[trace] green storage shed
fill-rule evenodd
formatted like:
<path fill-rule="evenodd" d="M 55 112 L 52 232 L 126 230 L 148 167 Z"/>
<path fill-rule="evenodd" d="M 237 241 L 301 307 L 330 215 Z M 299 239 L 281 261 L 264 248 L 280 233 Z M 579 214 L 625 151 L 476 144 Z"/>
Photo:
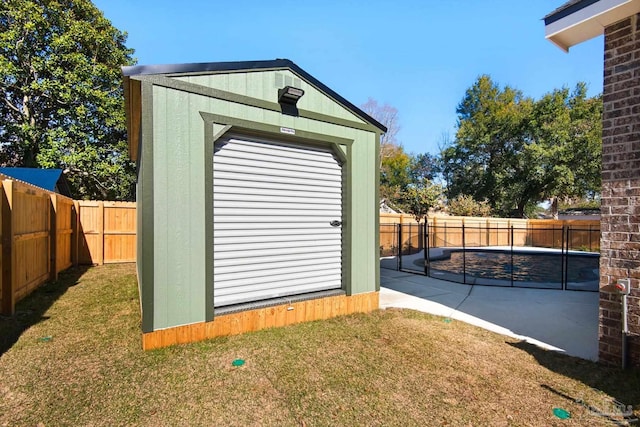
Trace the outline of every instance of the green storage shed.
<path fill-rule="evenodd" d="M 142 311 L 143 347 L 147 349 L 356 312 L 365 312 L 377 309 L 379 284 L 378 215 L 379 139 L 385 127 L 287 59 L 265 61 L 186 64 L 123 67 L 130 156 L 138 165 L 137 193 L 138 227 L 137 269 Z"/>

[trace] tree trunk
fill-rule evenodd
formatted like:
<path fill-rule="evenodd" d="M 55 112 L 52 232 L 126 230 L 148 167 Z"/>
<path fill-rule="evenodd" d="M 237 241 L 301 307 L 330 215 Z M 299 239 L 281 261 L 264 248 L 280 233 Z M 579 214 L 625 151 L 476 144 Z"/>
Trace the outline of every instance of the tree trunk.
<path fill-rule="evenodd" d="M 551 207 L 551 214 L 553 219 L 556 220 L 558 219 L 558 197 L 554 197 L 552 198 Z"/>
<path fill-rule="evenodd" d="M 28 132 L 28 140 L 23 155 L 22 166 L 34 168 L 38 166 L 36 158 L 37 154 L 37 149 L 36 122 L 35 117 L 30 108 L 30 97 L 24 94 L 23 101 L 22 112 L 25 122 L 28 123 L 29 128 Z"/>
<path fill-rule="evenodd" d="M 22 166 L 32 168 L 37 168 L 38 166 L 36 159 L 35 147 L 33 145 L 29 145 L 31 146 L 27 147 L 24 153 L 23 162 Z"/>

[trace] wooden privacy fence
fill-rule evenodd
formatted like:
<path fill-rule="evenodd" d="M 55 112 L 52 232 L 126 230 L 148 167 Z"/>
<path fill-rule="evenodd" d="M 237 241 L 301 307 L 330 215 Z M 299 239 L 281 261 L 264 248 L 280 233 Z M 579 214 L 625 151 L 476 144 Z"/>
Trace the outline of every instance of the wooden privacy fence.
<path fill-rule="evenodd" d="M 57 279 L 57 274 L 72 265 L 71 241 L 73 232 L 73 200 L 18 181 L 6 179 L 0 182 L 0 195 L 2 207 L 0 211 L 1 248 L 0 253 L 1 276 L 0 297 L 0 311 L 4 314 L 13 314 L 17 301 L 23 298 L 44 282 Z"/>
<path fill-rule="evenodd" d="M 136 203 L 131 202 L 75 201 L 77 211 L 79 234 L 83 237 L 77 240 L 78 249 L 78 264 L 96 264 L 132 262 L 136 262 Z"/>
<path fill-rule="evenodd" d="M 512 244 L 516 246 L 531 246 L 553 248 L 559 248 L 568 242 L 568 249 L 586 249 L 590 251 L 599 251 L 599 240 L 600 220 L 542 220 L 520 219 L 435 216 L 428 218 L 430 247 L 438 247 L 507 246 Z M 388 255 L 396 252 L 398 244 L 395 224 L 403 224 L 402 247 L 407 248 L 422 249 L 423 243 L 419 241 L 422 235 L 416 222 L 410 215 L 400 214 L 380 214 L 380 250 L 382 255 Z M 564 234 L 569 226 L 569 233 Z"/>
<path fill-rule="evenodd" d="M 135 219 L 135 203 L 75 201 L 71 199 L 19 181 L 4 178 L 0 183 L 0 198 L 1 202 L 0 217 L 0 313 L 10 315 L 14 313 L 16 303 L 43 283 L 56 280 L 59 272 L 78 264 L 99 264 L 111 262 L 135 262 Z"/>

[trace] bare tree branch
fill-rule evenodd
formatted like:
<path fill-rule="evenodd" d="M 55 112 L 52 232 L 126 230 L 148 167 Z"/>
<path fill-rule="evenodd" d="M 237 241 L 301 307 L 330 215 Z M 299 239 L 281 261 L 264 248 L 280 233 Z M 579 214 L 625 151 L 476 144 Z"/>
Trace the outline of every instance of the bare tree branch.
<path fill-rule="evenodd" d="M 361 106 L 362 110 L 382 124 L 387 128 L 387 132 L 381 136 L 380 143 L 380 167 L 381 167 L 384 159 L 393 156 L 395 149 L 401 145 L 397 140 L 397 135 L 400 129 L 399 123 L 398 110 L 394 107 L 386 103 L 383 105 L 379 105 L 377 101 L 370 97 L 366 103 Z"/>
<path fill-rule="evenodd" d="M 14 105 L 6 98 L 4 98 L 4 100 L 8 107 L 15 111 L 16 112 L 20 114 L 22 113 L 20 109 Z"/>
<path fill-rule="evenodd" d="M 369 98 L 367 102 L 361 106 L 362 110 L 382 124 L 387 128 L 387 132 L 381 137 L 381 146 L 388 145 L 400 145 L 396 138 L 400 128 L 399 123 L 398 110 L 394 107 L 386 103 L 383 105 L 379 105 L 375 99 Z"/>

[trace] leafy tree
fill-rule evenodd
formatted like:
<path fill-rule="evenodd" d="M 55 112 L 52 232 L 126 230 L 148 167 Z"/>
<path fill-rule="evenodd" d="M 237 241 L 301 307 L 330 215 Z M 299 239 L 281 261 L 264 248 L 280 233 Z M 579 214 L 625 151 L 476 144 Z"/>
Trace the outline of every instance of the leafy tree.
<path fill-rule="evenodd" d="M 427 218 L 429 210 L 435 206 L 436 206 L 442 195 L 443 190 L 441 186 L 430 182 L 427 182 L 421 185 L 412 185 L 405 189 L 400 195 L 397 202 L 405 212 L 407 212 L 411 214 L 417 222 Z"/>
<path fill-rule="evenodd" d="M 424 153 L 413 156 L 410 171 L 410 178 L 413 183 L 417 183 L 429 181 L 433 181 L 438 173 L 440 172 L 440 163 L 437 157 L 429 153 Z"/>
<path fill-rule="evenodd" d="M 501 88 L 486 75 L 480 77 L 466 92 L 457 110 L 459 120 L 455 141 L 442 152 L 443 174 L 448 184 L 447 188 L 449 200 L 466 193 L 478 202 L 487 199 L 495 214 L 506 216 L 524 216 L 535 208 L 537 203 L 552 197 L 576 196 L 599 191 L 600 133 L 601 98 L 587 98 L 585 84 L 579 84 L 571 94 L 567 89 L 556 90 L 536 101 L 509 87 Z"/>
<path fill-rule="evenodd" d="M 491 208 L 486 200 L 479 202 L 475 200 L 469 195 L 461 194 L 448 203 L 448 210 L 451 215 L 460 216 L 464 216 L 487 217 L 491 216 Z"/>
<path fill-rule="evenodd" d="M 587 90 L 585 83 L 579 83 L 572 93 L 566 88 L 556 90 L 543 96 L 535 105 L 531 122 L 531 138 L 534 143 L 530 144 L 527 161 L 536 162 L 537 168 L 534 181 L 540 189 L 540 199 L 553 199 L 552 205 L 557 207 L 557 201 L 572 198 L 592 197 L 601 190 L 601 131 L 602 101 L 600 97 L 588 98 L 586 94 Z"/>
<path fill-rule="evenodd" d="M 2 99 L 0 103 L 0 163 L 6 165 L 65 169 L 75 198 L 128 199 L 133 198 L 134 165 L 128 161 L 123 97 L 120 66 L 133 64 L 132 50 L 126 47 L 126 34 L 115 28 L 89 0 L 5 0 L 0 5 L 0 87 Z"/>
<path fill-rule="evenodd" d="M 380 188 L 380 197 L 386 201 L 391 207 L 411 213 L 422 211 L 418 206 L 428 200 L 427 206 L 433 207 L 440 198 L 443 191 L 441 187 L 433 185 L 433 180 L 437 172 L 437 159 L 429 153 L 414 155 L 405 153 L 402 146 L 396 146 L 384 160 L 381 171 Z M 433 193 L 437 195 L 436 199 L 431 200 Z M 416 203 L 419 198 L 422 202 Z"/>
<path fill-rule="evenodd" d="M 402 146 L 394 146 L 392 147 L 388 147 L 388 153 L 386 157 L 382 162 L 382 166 L 380 172 L 380 183 L 382 188 L 395 189 L 404 190 L 411 182 L 411 177 L 410 175 L 412 162 L 412 158 L 409 154 L 405 153 Z"/>
<path fill-rule="evenodd" d="M 513 189 L 507 184 L 517 168 L 518 154 L 523 147 L 527 112 L 531 103 L 521 92 L 509 87 L 502 89 L 484 74 L 467 91 L 457 109 L 458 119 L 458 129 L 453 146 L 446 147 L 442 154 L 445 180 L 447 180 L 448 198 L 453 199 L 460 194 L 469 194 L 476 200 L 488 199 L 493 209 L 505 215 L 512 207 L 514 198 L 512 193 Z"/>

